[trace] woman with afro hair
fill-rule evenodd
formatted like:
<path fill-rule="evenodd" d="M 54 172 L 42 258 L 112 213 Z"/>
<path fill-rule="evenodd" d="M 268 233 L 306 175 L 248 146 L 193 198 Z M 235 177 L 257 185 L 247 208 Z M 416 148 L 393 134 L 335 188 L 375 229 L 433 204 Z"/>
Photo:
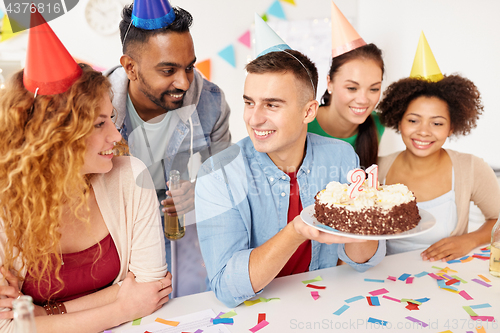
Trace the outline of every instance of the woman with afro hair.
<path fill-rule="evenodd" d="M 389 85 L 379 106 L 381 120 L 384 125 L 394 129 L 401 134 L 406 150 L 379 158 L 379 179 L 387 184 L 403 183 L 415 194 L 418 207 L 431 213 L 436 219 L 436 226 L 429 232 L 422 235 L 387 242 L 387 253 L 391 254 L 419 249 L 425 249 L 421 254 L 423 260 L 451 260 L 464 256 L 476 247 L 489 242 L 492 228 L 500 214 L 500 189 L 494 172 L 483 160 L 475 156 L 448 149 L 442 147 L 448 137 L 452 136 L 467 135 L 476 125 L 477 120 L 483 111 L 480 93 L 474 83 L 459 75 L 449 75 L 436 82 L 419 78 L 405 78 Z M 485 216 L 485 223 L 476 231 L 468 233 L 468 226 L 470 201 L 474 202 Z"/>

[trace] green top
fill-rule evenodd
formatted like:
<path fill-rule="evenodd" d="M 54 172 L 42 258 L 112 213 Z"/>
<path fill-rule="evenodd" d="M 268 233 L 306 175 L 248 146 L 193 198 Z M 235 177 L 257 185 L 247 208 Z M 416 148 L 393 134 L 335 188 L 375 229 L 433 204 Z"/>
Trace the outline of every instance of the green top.
<path fill-rule="evenodd" d="M 308 132 L 316 134 L 327 137 L 338 139 L 346 142 L 350 144 L 355 148 L 355 144 L 358 134 L 357 133 L 350 137 L 346 138 L 337 138 L 330 135 L 323 130 L 319 124 L 316 117 L 312 122 L 308 124 Z M 374 110 L 371 115 L 375 123 L 377 130 L 379 144 L 385 128 L 381 123 L 378 115 Z"/>

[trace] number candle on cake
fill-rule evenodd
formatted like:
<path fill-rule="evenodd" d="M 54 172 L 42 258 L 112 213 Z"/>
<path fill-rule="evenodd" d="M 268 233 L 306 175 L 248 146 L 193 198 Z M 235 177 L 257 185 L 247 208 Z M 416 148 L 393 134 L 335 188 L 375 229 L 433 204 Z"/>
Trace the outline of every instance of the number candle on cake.
<path fill-rule="evenodd" d="M 377 189 L 378 187 L 378 166 L 374 164 L 365 170 L 368 175 L 368 186 Z"/>
<path fill-rule="evenodd" d="M 360 192 L 362 191 L 361 187 L 366 177 L 366 173 L 361 169 L 356 169 L 350 170 L 347 175 L 347 180 L 352 183 L 350 184 L 348 190 L 349 198 L 353 199 L 359 196 Z"/>

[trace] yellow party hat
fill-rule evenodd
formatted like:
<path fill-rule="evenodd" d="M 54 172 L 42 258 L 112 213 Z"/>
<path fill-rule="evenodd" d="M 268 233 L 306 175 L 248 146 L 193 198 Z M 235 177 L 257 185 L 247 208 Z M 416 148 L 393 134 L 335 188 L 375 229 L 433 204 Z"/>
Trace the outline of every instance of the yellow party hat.
<path fill-rule="evenodd" d="M 11 38 L 17 35 L 23 28 L 19 29 L 18 24 L 16 27 L 16 31 L 18 32 L 13 32 L 13 28 L 12 26 L 17 24 L 14 20 L 10 21 L 7 15 L 8 14 L 4 14 L 2 21 L 0 37 L 0 42 L 2 42 Z"/>
<path fill-rule="evenodd" d="M 410 75 L 411 78 L 418 78 L 423 79 L 434 82 L 440 81 L 443 77 L 438 65 L 422 30 L 420 37 L 418 45 L 413 64 Z"/>
<path fill-rule="evenodd" d="M 362 46 L 366 45 L 366 43 L 360 36 L 332 0 L 331 5 L 331 12 L 332 34 L 332 58 L 336 57 L 340 55 Z"/>

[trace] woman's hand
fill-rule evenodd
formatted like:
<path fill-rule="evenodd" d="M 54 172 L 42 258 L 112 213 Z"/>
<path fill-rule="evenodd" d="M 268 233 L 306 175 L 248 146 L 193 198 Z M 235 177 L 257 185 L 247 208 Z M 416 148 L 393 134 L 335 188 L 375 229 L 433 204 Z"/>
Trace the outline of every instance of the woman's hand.
<path fill-rule="evenodd" d="M 166 276 L 158 281 L 141 283 L 136 282 L 134 274 L 130 271 L 122 284 L 119 291 L 115 302 L 120 306 L 121 312 L 124 316 L 123 321 L 129 321 L 149 315 L 163 306 L 168 300 L 168 295 L 172 292 L 171 281 L 171 273 L 168 271 Z"/>
<path fill-rule="evenodd" d="M 445 261 L 453 260 L 465 256 L 472 250 L 476 247 L 477 242 L 471 234 L 464 234 L 466 235 L 448 237 L 440 240 L 432 245 L 424 251 L 421 254 L 423 261 L 428 260 L 432 262 L 440 260 Z"/>
<path fill-rule="evenodd" d="M 12 319 L 13 317 L 12 304 L 13 300 L 17 299 L 22 295 L 19 289 L 19 281 L 10 271 L 6 269 L 2 266 L 0 268 L 0 272 L 8 285 L 4 285 L 0 286 L 0 308 L 9 309 L 11 310 L 0 312 L 0 319 Z"/>

